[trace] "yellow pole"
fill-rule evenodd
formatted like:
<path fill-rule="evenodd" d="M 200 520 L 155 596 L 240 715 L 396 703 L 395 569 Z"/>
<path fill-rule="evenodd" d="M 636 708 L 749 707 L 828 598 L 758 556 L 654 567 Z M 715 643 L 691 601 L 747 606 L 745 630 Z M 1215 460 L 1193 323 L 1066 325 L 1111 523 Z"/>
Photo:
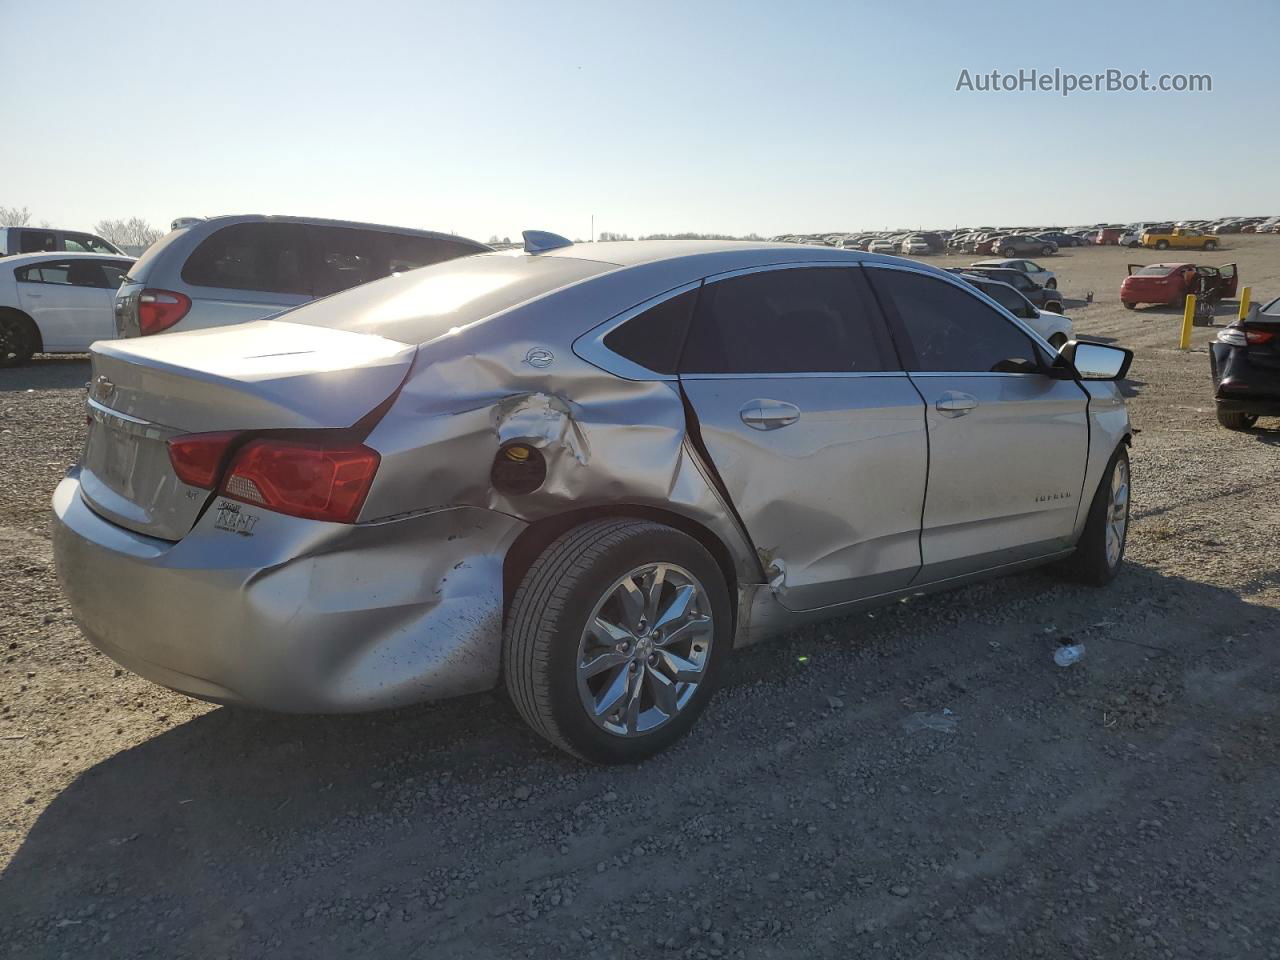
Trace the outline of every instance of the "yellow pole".
<path fill-rule="evenodd" d="M 1246 319 L 1249 310 L 1251 299 L 1251 287 L 1245 286 L 1242 292 L 1239 303 L 1238 320 L 1242 321 Z"/>
<path fill-rule="evenodd" d="M 1196 296 L 1189 293 L 1186 297 L 1179 344 L 1179 350 L 1189 350 L 1196 303 Z"/>

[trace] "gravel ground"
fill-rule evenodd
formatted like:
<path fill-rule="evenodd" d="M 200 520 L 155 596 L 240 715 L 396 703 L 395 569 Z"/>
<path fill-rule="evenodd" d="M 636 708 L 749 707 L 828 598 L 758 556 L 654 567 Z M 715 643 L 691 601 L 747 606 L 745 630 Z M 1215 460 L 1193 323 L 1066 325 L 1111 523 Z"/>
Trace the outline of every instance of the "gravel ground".
<path fill-rule="evenodd" d="M 726 686 L 688 743 L 637 769 L 584 768 L 524 730 L 509 706 L 488 695 L 368 717 L 283 717 L 208 706 L 137 680 L 88 647 L 71 621 L 52 574 L 46 528 L 49 493 L 81 444 L 83 360 L 47 359 L 0 373 L 0 640 L 0 953 L 18 957 L 780 957 L 1280 957 L 1280 732 L 1279 429 L 1233 435 L 1214 423 L 1202 329 L 1190 354 L 1175 350 L 1179 313 L 1169 309 L 1122 310 L 1116 297 L 1126 261 L 1159 258 L 1106 248 L 1066 252 L 1052 259 L 1078 330 L 1137 348 L 1132 381 L 1134 508 L 1127 569 L 1109 589 L 1091 591 L 1036 572 L 819 626 L 734 656 Z M 1280 237 L 1238 237 L 1206 262 L 1237 260 L 1259 299 L 1280 293 Z M 1065 670 L 1050 659 L 1060 636 L 1085 642 L 1086 658 Z"/>

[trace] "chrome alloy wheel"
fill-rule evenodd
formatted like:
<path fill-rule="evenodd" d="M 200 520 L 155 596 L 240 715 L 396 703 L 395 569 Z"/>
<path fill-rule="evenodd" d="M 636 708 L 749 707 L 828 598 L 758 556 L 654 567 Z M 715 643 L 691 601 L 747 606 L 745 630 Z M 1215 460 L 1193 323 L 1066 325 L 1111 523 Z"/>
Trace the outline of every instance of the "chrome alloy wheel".
<path fill-rule="evenodd" d="M 703 585 L 687 570 L 669 563 L 651 563 L 634 569 L 610 585 L 591 612 L 578 647 L 576 666 L 579 696 L 588 716 L 602 729 L 617 736 L 628 737 L 650 733 L 675 717 L 689 702 L 705 678 L 715 636 L 710 599 Z"/>
<path fill-rule="evenodd" d="M 1122 458 L 1117 460 L 1113 473 L 1106 519 L 1106 553 L 1108 565 L 1113 567 L 1118 563 L 1125 540 L 1128 517 L 1129 493 L 1129 475 L 1127 462 Z"/>

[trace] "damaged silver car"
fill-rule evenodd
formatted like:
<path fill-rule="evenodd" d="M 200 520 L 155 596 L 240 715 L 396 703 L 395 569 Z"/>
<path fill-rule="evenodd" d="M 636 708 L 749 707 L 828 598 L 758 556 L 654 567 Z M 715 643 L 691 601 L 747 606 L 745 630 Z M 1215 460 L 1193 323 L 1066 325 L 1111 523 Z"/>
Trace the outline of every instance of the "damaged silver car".
<path fill-rule="evenodd" d="M 505 686 L 522 718 L 552 743 L 593 762 L 631 761 L 653 754 L 686 733 L 707 704 L 732 650 L 798 624 L 1051 561 L 1090 583 L 1108 583 L 1122 562 L 1128 518 L 1130 424 L 1118 386 L 1133 356 L 1120 348 L 1072 341 L 1060 353 L 980 291 L 940 270 L 898 258 L 813 246 L 676 241 L 579 244 L 531 232 L 524 249 L 463 258 L 383 279 L 248 325 L 94 345 L 85 454 L 54 494 L 56 565 L 76 618 L 94 645 L 139 675 L 201 699 L 286 711 L 339 713 L 392 707 Z"/>

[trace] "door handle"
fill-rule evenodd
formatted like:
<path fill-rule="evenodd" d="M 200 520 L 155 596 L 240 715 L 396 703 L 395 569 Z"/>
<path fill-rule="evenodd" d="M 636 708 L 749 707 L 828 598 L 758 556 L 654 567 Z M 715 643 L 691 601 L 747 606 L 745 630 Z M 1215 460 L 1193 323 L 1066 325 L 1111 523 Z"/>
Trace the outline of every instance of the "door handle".
<path fill-rule="evenodd" d="M 947 391 L 935 403 L 936 410 L 945 416 L 954 418 L 966 415 L 979 405 L 977 398 L 969 394 L 953 391 Z"/>
<path fill-rule="evenodd" d="M 800 410 L 795 404 L 768 399 L 754 399 L 749 401 L 740 408 L 740 418 L 745 425 L 760 430 L 772 430 L 792 424 L 800 418 Z"/>
<path fill-rule="evenodd" d="M 27 292 L 23 292 L 23 296 L 27 298 L 41 298 L 43 294 Z"/>

